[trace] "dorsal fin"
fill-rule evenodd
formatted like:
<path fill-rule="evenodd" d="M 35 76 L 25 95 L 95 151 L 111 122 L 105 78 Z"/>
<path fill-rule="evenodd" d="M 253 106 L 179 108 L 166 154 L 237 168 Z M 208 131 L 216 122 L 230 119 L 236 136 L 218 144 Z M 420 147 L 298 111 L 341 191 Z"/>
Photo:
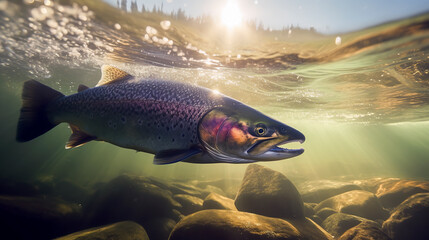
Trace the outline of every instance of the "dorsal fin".
<path fill-rule="evenodd" d="M 81 146 L 90 141 L 98 139 L 96 137 L 92 136 L 89 135 L 81 131 L 78 127 L 71 124 L 70 123 L 70 127 L 72 131 L 72 133 L 65 147 L 67 149 L 69 149 Z"/>
<path fill-rule="evenodd" d="M 131 75 L 124 71 L 112 66 L 107 65 L 103 65 L 101 69 L 102 73 L 102 75 L 100 80 L 97 84 L 96 86 L 106 85 L 130 78 L 132 76 Z"/>
<path fill-rule="evenodd" d="M 87 89 L 89 89 L 89 87 L 82 84 L 81 83 L 78 87 L 78 92 L 81 92 Z"/>

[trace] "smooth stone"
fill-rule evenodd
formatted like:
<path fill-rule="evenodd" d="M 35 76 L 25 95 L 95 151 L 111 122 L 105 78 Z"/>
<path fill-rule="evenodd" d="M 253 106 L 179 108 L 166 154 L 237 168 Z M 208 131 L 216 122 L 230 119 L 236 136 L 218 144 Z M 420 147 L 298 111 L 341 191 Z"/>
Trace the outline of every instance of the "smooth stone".
<path fill-rule="evenodd" d="M 359 180 L 355 180 L 354 179 L 353 184 L 355 184 L 362 188 L 362 190 L 368 191 L 374 193 L 376 193 L 379 186 L 383 183 L 393 181 L 397 181 L 401 180 L 398 178 L 383 178 L 377 177 L 379 178 L 372 178 Z"/>
<path fill-rule="evenodd" d="M 150 239 L 151 240 L 163 240 L 168 239 L 168 238 L 170 234 L 177 222 L 172 219 L 168 218 L 155 218 L 147 221 L 143 223 L 144 228 L 146 229 L 150 229 L 151 230 L 147 232 Z"/>
<path fill-rule="evenodd" d="M 383 224 L 383 231 L 387 233 L 391 238 L 395 240 L 404 239 L 411 239 L 416 240 L 420 239 L 425 240 L 429 239 L 429 193 L 420 193 L 412 196 L 407 199 L 394 209 L 389 219 L 386 220 Z"/>
<path fill-rule="evenodd" d="M 1 180 L 0 178 L 0 195 L 24 196 L 35 196 L 39 194 L 40 194 L 38 187 L 26 182 L 9 179 L 2 178 Z"/>
<path fill-rule="evenodd" d="M 313 239 L 332 239 L 329 234 L 312 221 L 308 219 L 296 219 L 289 222 L 283 219 L 267 217 L 251 213 L 228 210 L 203 210 L 186 217 L 176 225 L 171 234 L 169 240 L 186 240 L 190 239 L 207 240 L 216 240 L 220 239 L 227 240 L 287 240 L 292 239 L 296 240 Z"/>
<path fill-rule="evenodd" d="M 209 185 L 208 185 L 203 189 L 203 193 L 206 197 L 211 193 L 216 193 L 223 196 L 226 196 L 226 193 L 221 189 L 215 186 Z"/>
<path fill-rule="evenodd" d="M 385 208 L 391 209 L 397 206 L 406 199 L 411 196 L 418 193 L 429 192 L 429 181 L 422 181 L 400 180 L 388 181 L 380 184 L 377 190 L 376 195 L 380 200 L 380 201 Z"/>
<path fill-rule="evenodd" d="M 356 226 L 362 222 L 364 222 L 369 221 L 374 224 L 378 224 L 375 222 L 367 219 L 352 215 L 343 213 L 335 213 L 326 218 L 322 223 L 322 227 L 336 238 L 340 237 L 341 235 L 349 229 Z"/>
<path fill-rule="evenodd" d="M 165 219 L 179 219 L 180 213 L 176 211 L 182 208 L 181 204 L 172 198 L 172 193 L 168 190 L 160 187 L 152 183 L 148 178 L 125 175 L 121 175 L 108 183 L 102 188 L 97 191 L 89 203 L 85 208 L 90 226 L 98 226 L 121 221 L 134 221 L 143 226 L 151 239 L 155 236 L 161 235 L 164 236 L 169 233 L 158 234 L 158 229 L 163 229 L 158 227 L 154 228 L 149 223 L 154 219 L 164 218 Z"/>
<path fill-rule="evenodd" d="M 80 205 L 68 203 L 56 198 L 28 197 L 16 196 L 0 196 L 0 208 L 1 238 L 8 239 L 51 239 L 77 230 L 81 228 L 81 209 Z"/>
<path fill-rule="evenodd" d="M 309 217 L 309 218 L 319 225 L 322 225 L 323 221 L 323 219 L 322 219 L 317 215 L 313 215 Z"/>
<path fill-rule="evenodd" d="M 55 240 L 101 240 L 105 239 L 114 240 L 150 240 L 146 232 L 143 227 L 136 223 L 131 221 L 123 221 L 125 222 L 120 222 L 104 226 L 87 229 L 58 238 Z"/>
<path fill-rule="evenodd" d="M 92 223 L 99 225 L 126 220 L 130 220 L 135 221 L 140 224 L 146 220 L 156 217 L 170 217 L 173 208 L 181 208 L 180 204 L 172 198 L 171 192 L 149 183 L 142 178 L 126 175 L 121 175 L 108 183 L 101 189 L 95 193 L 89 204 L 86 208 Z"/>
<path fill-rule="evenodd" d="M 338 212 L 350 214 L 373 220 L 380 219 L 385 219 L 390 215 L 382 206 L 375 195 L 373 193 L 361 190 L 354 190 L 352 191 L 346 192 L 327 199 L 318 204 L 315 210 L 317 212 L 324 208 L 331 208 Z"/>
<path fill-rule="evenodd" d="M 328 207 L 324 208 L 323 208 L 316 212 L 316 215 L 320 217 L 320 218 L 324 220 L 331 215 L 338 212 L 331 208 L 326 208 Z"/>
<path fill-rule="evenodd" d="M 185 194 L 195 196 L 200 198 L 204 198 L 209 194 L 207 193 L 206 193 L 201 189 L 190 184 L 179 182 L 174 182 L 170 184 L 169 189 L 173 194 Z"/>
<path fill-rule="evenodd" d="M 304 209 L 300 194 L 296 188 L 288 178 L 279 172 L 270 169 L 256 164 L 252 164 L 247 167 L 242 183 L 235 200 L 235 205 L 239 211 L 245 211 L 271 217 L 288 218 L 304 218 Z"/>
<path fill-rule="evenodd" d="M 319 180 L 317 181 L 311 181 L 305 182 L 299 185 L 299 190 L 301 194 L 302 198 L 304 202 L 318 203 L 326 199 L 331 197 L 348 191 L 355 190 L 361 190 L 361 188 L 355 184 L 347 182 L 334 181 L 330 180 Z"/>
<path fill-rule="evenodd" d="M 210 193 L 204 200 L 203 205 L 203 209 L 218 209 L 233 210 L 237 210 L 236 206 L 234 204 L 234 200 L 218 194 L 216 193 Z"/>
<path fill-rule="evenodd" d="M 188 215 L 195 212 L 202 210 L 203 206 L 203 200 L 197 197 L 185 194 L 176 194 L 178 195 L 174 195 L 173 198 L 182 205 L 181 213 L 185 214 L 183 215 Z"/>
<path fill-rule="evenodd" d="M 309 217 L 315 214 L 315 213 L 314 209 L 312 205 L 307 203 L 304 203 L 304 215 L 305 217 Z"/>
<path fill-rule="evenodd" d="M 346 231 L 338 240 L 391 240 L 380 228 L 378 224 L 376 224 L 369 222 L 361 222 L 361 223 L 354 227 Z"/>
<path fill-rule="evenodd" d="M 210 190 L 208 191 L 213 192 L 209 186 L 213 186 L 218 188 L 222 190 L 225 194 L 220 193 L 216 192 L 217 193 L 230 198 L 235 198 L 236 195 L 241 184 L 242 178 L 238 179 L 230 178 L 226 179 L 222 178 L 223 179 L 207 180 L 196 180 L 190 181 L 191 184 L 195 186 L 205 190 Z"/>

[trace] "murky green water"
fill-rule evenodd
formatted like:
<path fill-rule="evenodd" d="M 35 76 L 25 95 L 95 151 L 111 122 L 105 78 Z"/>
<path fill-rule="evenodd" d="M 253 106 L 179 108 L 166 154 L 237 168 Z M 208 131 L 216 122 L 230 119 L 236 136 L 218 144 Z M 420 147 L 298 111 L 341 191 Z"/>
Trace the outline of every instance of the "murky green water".
<path fill-rule="evenodd" d="M 28 181 L 36 179 L 64 179 L 83 185 L 109 180 L 123 173 L 171 179 L 199 180 L 204 179 L 241 179 L 247 165 L 219 164 L 202 165 L 182 163 L 160 166 L 152 164 L 153 155 L 120 148 L 103 142 L 92 142 L 77 149 L 65 150 L 64 145 L 71 132 L 65 124 L 30 142 L 18 143 L 14 140 L 20 104 L 21 84 L 28 79 L 35 79 L 66 94 L 75 93 L 79 84 L 94 86 L 100 77 L 100 65 L 113 64 L 137 76 L 174 80 L 215 89 L 247 104 L 301 131 L 306 137 L 304 154 L 295 158 L 262 164 L 283 173 L 291 179 L 313 179 L 383 177 L 429 179 L 429 15 L 423 15 L 359 31 L 341 35 L 341 44 L 335 45 L 335 37 L 296 29 L 290 32 L 258 31 L 246 28 L 225 34 L 223 29 L 175 18 L 165 15 L 148 13 L 144 14 L 122 12 L 100 1 L 77 1 L 68 0 L 46 6 L 38 2 L 30 4 L 12 1 L 0 1 L 0 134 L 0 177 Z M 163 21 L 169 21 L 171 25 L 168 29 L 159 25 Z"/>
<path fill-rule="evenodd" d="M 165 166 L 152 166 L 151 155 L 126 150 L 104 143 L 92 143 L 78 149 L 64 151 L 63 145 L 70 131 L 63 125 L 29 143 L 19 144 L 13 141 L 20 102 L 20 92 L 23 81 L 34 78 L 67 94 L 75 93 L 78 84 L 95 85 L 100 76 L 99 67 L 104 63 L 113 64 L 139 76 L 174 80 L 216 89 L 300 130 L 306 135 L 305 154 L 296 158 L 267 164 L 288 174 L 308 178 L 326 177 L 344 175 L 385 175 L 427 178 L 429 145 L 428 128 L 429 104 L 428 16 L 424 15 L 343 35 L 339 46 L 335 44 L 335 36 L 327 36 L 302 30 L 290 33 L 249 30 L 245 28 L 226 34 L 219 34 L 224 30 L 216 28 L 207 29 L 198 24 L 157 14 L 128 14 L 97 1 L 88 6 L 71 3 L 46 5 L 40 4 L 16 4 L 4 1 L 1 6 L 1 42 L 2 150 L 1 175 L 9 177 L 31 178 L 53 175 L 83 182 L 91 182 L 108 179 L 123 172 L 166 177 L 197 178 L 240 177 L 245 167 L 225 164 L 213 165 L 196 165 L 181 163 Z M 165 31 L 159 23 L 165 20 L 170 22 L 170 27 Z M 102 12 L 120 13 L 107 18 Z"/>

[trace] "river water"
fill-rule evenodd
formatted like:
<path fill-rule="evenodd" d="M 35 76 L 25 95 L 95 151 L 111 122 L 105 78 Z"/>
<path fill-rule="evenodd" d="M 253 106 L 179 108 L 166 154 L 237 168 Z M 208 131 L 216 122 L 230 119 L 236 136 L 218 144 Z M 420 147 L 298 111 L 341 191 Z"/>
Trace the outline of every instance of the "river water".
<path fill-rule="evenodd" d="M 21 102 L 20 98 L 22 83 L 29 79 L 35 79 L 66 94 L 76 93 L 79 83 L 94 87 L 100 77 L 100 65 L 111 64 L 142 78 L 168 79 L 206 87 L 223 93 L 247 104 L 303 132 L 307 141 L 293 146 L 305 148 L 305 153 L 295 158 L 262 164 L 282 172 L 291 178 L 319 179 L 349 176 L 357 177 L 386 176 L 428 179 L 429 157 L 429 16 L 425 14 L 339 35 L 325 35 L 305 29 L 293 28 L 280 31 L 258 30 L 250 23 L 234 31 L 227 30 L 208 18 L 191 19 L 160 13 L 136 13 L 126 12 L 100 1 L 67 0 L 60 3 L 53 1 L 0 1 L 0 104 L 2 112 L 0 121 L 1 145 L 0 177 L 26 180 L 51 178 L 66 179 L 82 184 L 90 184 L 108 180 L 122 173 L 169 178 L 188 179 L 241 178 L 247 165 L 219 164 L 200 165 L 185 163 L 157 166 L 152 164 L 152 155 L 124 149 L 102 142 L 94 142 L 73 150 L 65 150 L 64 145 L 71 131 L 63 124 L 39 138 L 27 143 L 15 143 L 15 131 Z"/>

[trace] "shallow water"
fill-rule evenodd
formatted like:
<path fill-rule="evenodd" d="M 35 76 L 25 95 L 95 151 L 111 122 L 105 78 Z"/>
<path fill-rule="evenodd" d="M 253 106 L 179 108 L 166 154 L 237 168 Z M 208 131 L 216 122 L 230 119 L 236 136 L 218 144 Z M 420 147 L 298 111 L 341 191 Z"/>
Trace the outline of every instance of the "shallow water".
<path fill-rule="evenodd" d="M 0 178 L 28 181 L 44 179 L 64 179 L 83 185 L 107 181 L 123 173 L 169 179 L 196 180 L 229 179 L 241 179 L 247 165 L 217 164 L 202 165 L 183 163 L 160 166 L 152 164 L 152 155 L 124 149 L 102 142 L 94 142 L 73 150 L 65 150 L 64 145 L 71 131 L 63 124 L 44 135 L 28 143 L 15 143 L 15 131 L 21 102 L 20 97 L 22 83 L 29 79 L 36 79 L 66 94 L 75 93 L 79 84 L 94 86 L 100 77 L 100 65 L 111 64 L 143 78 L 152 77 L 189 83 L 214 89 L 243 102 L 301 131 L 308 139 L 302 146 L 306 153 L 295 158 L 262 164 L 283 173 L 293 180 L 336 179 L 360 179 L 370 177 L 399 177 L 415 179 L 429 179 L 429 19 L 429 15 L 425 14 L 341 35 L 341 44 L 335 44 L 336 35 L 323 35 L 313 31 L 294 29 L 290 32 L 252 30 L 248 27 L 229 33 L 209 22 L 203 23 L 173 18 L 167 15 L 150 13 L 126 13 L 100 1 L 65 0 L 60 3 L 52 1 L 47 5 L 37 2 L 29 4 L 13 1 L 0 1 L 0 104 L 2 111 L 0 122 Z M 171 26 L 167 28 L 162 21 L 169 21 Z"/>

